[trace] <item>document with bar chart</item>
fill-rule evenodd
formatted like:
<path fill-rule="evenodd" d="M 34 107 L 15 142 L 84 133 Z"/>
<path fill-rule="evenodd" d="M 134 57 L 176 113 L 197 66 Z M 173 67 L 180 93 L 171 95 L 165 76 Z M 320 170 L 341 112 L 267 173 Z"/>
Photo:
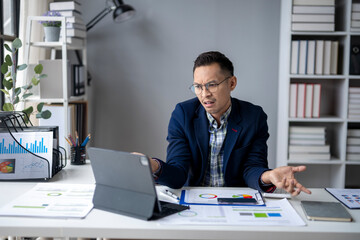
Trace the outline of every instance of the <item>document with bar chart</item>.
<path fill-rule="evenodd" d="M 44 178 L 52 177 L 53 137 L 53 132 L 18 132 L 13 134 L 14 138 L 8 133 L 0 133 L 0 179 L 21 179 Z"/>

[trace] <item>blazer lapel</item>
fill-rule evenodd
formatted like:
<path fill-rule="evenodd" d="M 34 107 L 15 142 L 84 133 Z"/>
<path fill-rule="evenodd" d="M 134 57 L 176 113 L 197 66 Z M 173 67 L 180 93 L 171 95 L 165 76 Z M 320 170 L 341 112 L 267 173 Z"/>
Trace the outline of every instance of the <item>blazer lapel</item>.
<path fill-rule="evenodd" d="M 205 109 L 200 105 L 198 109 L 197 110 L 197 118 L 194 119 L 194 125 L 195 129 L 194 130 L 196 138 L 197 143 L 200 149 L 202 161 L 203 168 L 202 168 L 204 173 L 207 166 L 207 162 L 209 147 L 209 134 L 208 129 L 209 125 L 208 120 L 206 116 Z"/>
<path fill-rule="evenodd" d="M 226 137 L 224 143 L 224 149 L 223 170 L 224 174 L 225 174 L 228 161 L 231 153 L 234 147 L 238 137 L 239 137 L 242 130 L 242 128 L 241 124 L 242 118 L 239 110 L 239 106 L 237 106 L 236 102 L 232 101 L 232 109 L 230 115 L 228 119 L 228 123 Z"/>

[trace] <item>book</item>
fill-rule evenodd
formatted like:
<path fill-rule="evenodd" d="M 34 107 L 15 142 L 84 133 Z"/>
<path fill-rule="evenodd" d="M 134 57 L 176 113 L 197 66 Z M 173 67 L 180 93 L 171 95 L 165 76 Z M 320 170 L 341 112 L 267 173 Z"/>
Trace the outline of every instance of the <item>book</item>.
<path fill-rule="evenodd" d="M 328 75 L 330 74 L 331 56 L 331 42 L 330 40 L 326 40 L 325 42 L 324 40 L 324 52 L 323 69 L 323 73 L 324 75 Z"/>
<path fill-rule="evenodd" d="M 310 6 L 298 5 L 294 5 L 293 8 L 293 13 L 297 13 L 312 14 L 335 14 L 335 7 L 334 5 L 330 6 Z"/>
<path fill-rule="evenodd" d="M 289 117 L 296 117 L 297 109 L 297 85 L 296 83 L 292 83 L 291 85 L 290 83 L 290 92 L 289 109 Z"/>
<path fill-rule="evenodd" d="M 313 109 L 313 90 L 314 84 L 306 84 L 306 88 L 305 105 L 305 116 L 306 118 L 310 118 L 312 117 Z"/>
<path fill-rule="evenodd" d="M 76 23 L 84 25 L 84 21 L 82 17 L 74 16 L 72 17 L 66 17 L 66 23 Z"/>
<path fill-rule="evenodd" d="M 325 134 L 326 130 L 326 127 L 320 126 L 290 126 L 289 129 L 289 133 L 294 134 Z"/>
<path fill-rule="evenodd" d="M 360 129 L 348 129 L 347 132 L 347 136 L 350 137 L 360 137 Z"/>
<path fill-rule="evenodd" d="M 351 16 L 351 20 L 360 20 L 360 12 L 352 12 Z"/>
<path fill-rule="evenodd" d="M 294 22 L 313 23 L 334 23 L 335 21 L 335 15 L 333 14 L 292 14 L 292 20 L 293 24 Z"/>
<path fill-rule="evenodd" d="M 74 22 L 74 23 L 67 22 L 66 24 L 66 28 L 68 29 L 72 29 L 73 28 L 82 30 L 86 31 L 86 26 L 83 24 Z"/>
<path fill-rule="evenodd" d="M 312 117 L 317 118 L 321 117 L 320 116 L 320 112 L 321 94 L 321 84 L 314 84 L 313 91 L 313 105 L 312 109 L 313 109 Z"/>
<path fill-rule="evenodd" d="M 360 3 L 352 3 L 352 12 L 360 12 Z"/>
<path fill-rule="evenodd" d="M 356 93 L 360 94 L 360 87 L 349 87 L 349 93 Z"/>
<path fill-rule="evenodd" d="M 355 28 L 359 28 L 360 26 L 360 20 L 352 20 L 351 23 L 351 27 Z"/>
<path fill-rule="evenodd" d="M 289 153 L 289 160 L 330 160 L 331 156 L 330 153 Z"/>
<path fill-rule="evenodd" d="M 293 22 L 291 26 L 291 30 L 294 31 L 331 31 L 331 32 L 335 31 L 335 24 L 333 23 L 303 23 Z"/>
<path fill-rule="evenodd" d="M 292 145 L 325 145 L 326 143 L 325 139 L 294 139 L 290 138 L 289 140 L 289 144 Z"/>
<path fill-rule="evenodd" d="M 72 10 L 61 10 L 59 11 L 58 11 L 62 16 L 67 17 L 73 17 L 82 18 L 82 16 L 80 12 Z"/>
<path fill-rule="evenodd" d="M 347 153 L 359 153 L 360 155 L 360 146 L 354 145 L 347 145 L 346 150 Z"/>
<path fill-rule="evenodd" d="M 315 74 L 322 75 L 323 73 L 323 64 L 324 46 L 324 40 L 316 40 L 316 45 L 315 62 Z"/>
<path fill-rule="evenodd" d="M 64 1 L 60 2 L 51 2 L 49 5 L 49 9 L 52 10 L 58 11 L 65 10 L 73 10 L 80 11 L 81 5 L 79 2 L 75 1 Z"/>
<path fill-rule="evenodd" d="M 306 40 L 301 40 L 299 44 L 299 60 L 298 58 L 299 63 L 298 74 L 306 74 L 306 69 L 307 51 L 307 45 L 308 41 Z"/>
<path fill-rule="evenodd" d="M 297 95 L 297 112 L 296 116 L 299 118 L 301 118 L 305 117 L 305 103 L 306 89 L 306 85 L 302 83 L 300 83 L 298 84 Z"/>
<path fill-rule="evenodd" d="M 325 135 L 324 133 L 316 134 L 300 133 L 291 133 L 289 136 L 290 139 L 319 139 L 325 141 Z"/>
<path fill-rule="evenodd" d="M 304 211 L 307 217 L 307 219 L 311 220 L 320 221 L 335 221 L 348 222 L 352 221 L 352 217 L 351 216 L 343 206 L 338 202 L 331 202 L 309 201 L 301 201 L 301 204 Z"/>
<path fill-rule="evenodd" d="M 338 64 L 338 41 L 331 41 L 331 49 L 330 66 L 330 73 L 331 75 L 335 75 L 337 74 Z"/>
<path fill-rule="evenodd" d="M 289 145 L 289 152 L 292 153 L 330 153 L 330 145 L 318 145 L 320 146 L 314 145 Z"/>
<path fill-rule="evenodd" d="M 314 5 L 318 6 L 322 5 L 327 6 L 331 5 L 335 5 L 335 0 L 293 0 L 293 5 Z"/>
<path fill-rule="evenodd" d="M 346 160 L 351 161 L 360 161 L 360 153 L 347 153 L 346 156 Z"/>
<path fill-rule="evenodd" d="M 78 29 L 72 28 L 74 29 L 66 29 L 66 33 L 67 37 L 73 37 L 82 38 L 86 38 L 86 31 Z M 63 35 L 61 31 L 60 36 L 62 36 Z"/>
<path fill-rule="evenodd" d="M 307 56 L 307 61 L 306 74 L 311 75 L 313 75 L 315 72 L 315 49 L 316 45 L 315 40 L 310 40 L 308 41 Z"/>
<path fill-rule="evenodd" d="M 290 73 L 293 74 L 298 74 L 299 63 L 298 58 L 299 60 L 299 43 L 301 43 L 297 40 L 293 40 L 292 42 L 291 55 L 291 66 Z"/>

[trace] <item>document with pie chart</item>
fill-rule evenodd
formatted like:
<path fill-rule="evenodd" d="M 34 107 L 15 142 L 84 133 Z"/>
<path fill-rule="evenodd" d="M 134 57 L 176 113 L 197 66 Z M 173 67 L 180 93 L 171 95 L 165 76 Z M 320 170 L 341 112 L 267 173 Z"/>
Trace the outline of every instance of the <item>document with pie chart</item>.
<path fill-rule="evenodd" d="M 245 188 L 247 189 L 239 188 L 215 188 L 211 189 L 207 188 L 197 188 L 193 189 L 183 190 L 181 194 L 180 200 L 180 204 L 191 205 L 219 205 L 218 198 L 222 198 L 237 199 L 239 198 L 256 199 L 257 203 L 255 204 L 249 204 L 245 202 L 237 204 L 230 204 L 233 206 L 265 206 L 265 204 L 261 194 L 258 190 L 251 189 Z"/>

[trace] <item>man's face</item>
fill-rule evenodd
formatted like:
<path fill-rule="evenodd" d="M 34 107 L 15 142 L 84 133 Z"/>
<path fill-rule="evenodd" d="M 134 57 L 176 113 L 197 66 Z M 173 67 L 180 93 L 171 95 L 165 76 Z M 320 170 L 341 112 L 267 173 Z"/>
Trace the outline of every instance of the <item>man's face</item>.
<path fill-rule="evenodd" d="M 222 114 L 225 113 L 231 104 L 230 95 L 231 91 L 235 89 L 237 81 L 235 76 L 227 75 L 222 72 L 220 67 L 218 63 L 213 63 L 213 64 L 206 66 L 197 67 L 194 72 L 194 85 L 198 84 L 203 85 L 201 93 L 197 94 L 197 96 L 202 105 L 208 113 L 210 113 L 215 119 L 219 121 Z M 214 84 L 222 83 L 216 87 L 216 91 L 212 92 L 206 89 L 204 85 L 208 83 L 216 83 Z M 222 81 L 227 78 L 229 78 L 223 82 Z"/>

